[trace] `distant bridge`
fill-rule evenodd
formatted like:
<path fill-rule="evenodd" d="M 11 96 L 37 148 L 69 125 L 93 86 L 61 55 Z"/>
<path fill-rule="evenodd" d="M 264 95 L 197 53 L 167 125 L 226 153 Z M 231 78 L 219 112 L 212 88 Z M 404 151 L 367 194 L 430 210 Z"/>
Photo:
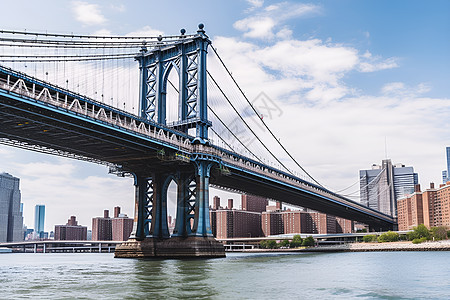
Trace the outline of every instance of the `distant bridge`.
<path fill-rule="evenodd" d="M 15 252 L 32 253 L 70 253 L 83 252 L 106 253 L 110 253 L 115 251 L 116 246 L 122 244 L 124 241 L 81 241 L 77 240 L 73 241 L 55 240 L 44 240 L 42 241 L 28 241 L 20 242 L 0 243 L 0 248 L 6 248 L 11 249 Z"/>

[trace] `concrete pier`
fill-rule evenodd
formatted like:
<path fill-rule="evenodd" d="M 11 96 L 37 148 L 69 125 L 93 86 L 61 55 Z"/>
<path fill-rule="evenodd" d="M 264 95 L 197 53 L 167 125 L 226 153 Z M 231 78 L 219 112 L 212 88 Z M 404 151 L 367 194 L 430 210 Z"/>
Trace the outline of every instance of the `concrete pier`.
<path fill-rule="evenodd" d="M 181 237 L 171 237 L 173 238 L 165 239 L 147 238 L 142 241 L 131 239 L 117 247 L 115 251 L 115 258 L 144 258 L 148 257 L 169 258 L 216 258 L 225 257 L 225 251 L 222 243 L 218 242 L 212 237 L 189 237 L 185 238 Z"/>

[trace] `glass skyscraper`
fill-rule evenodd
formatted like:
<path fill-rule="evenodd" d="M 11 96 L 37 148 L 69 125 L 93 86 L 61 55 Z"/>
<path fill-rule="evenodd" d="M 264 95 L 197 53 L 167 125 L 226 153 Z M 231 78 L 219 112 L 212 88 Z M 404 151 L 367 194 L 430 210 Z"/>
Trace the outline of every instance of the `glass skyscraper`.
<path fill-rule="evenodd" d="M 21 210 L 21 194 L 19 188 L 19 179 L 7 173 L 0 173 L 0 242 L 12 242 L 23 241 L 23 216 Z"/>
<path fill-rule="evenodd" d="M 37 237 L 41 237 L 41 239 L 44 235 L 44 231 L 45 211 L 45 205 L 36 205 L 35 208 L 35 227 L 34 229 Z"/>
<path fill-rule="evenodd" d="M 414 185 L 418 183 L 418 174 L 414 172 L 413 167 L 405 167 L 404 165 L 400 164 L 393 165 L 390 159 L 386 159 L 382 161 L 382 165 L 373 165 L 371 170 L 360 170 L 360 198 L 362 204 L 391 216 L 397 217 L 397 200 L 405 196 L 414 192 Z"/>
<path fill-rule="evenodd" d="M 447 168 L 442 173 L 443 182 L 444 184 L 449 181 L 450 181 L 450 147 L 446 147 L 446 156 Z"/>

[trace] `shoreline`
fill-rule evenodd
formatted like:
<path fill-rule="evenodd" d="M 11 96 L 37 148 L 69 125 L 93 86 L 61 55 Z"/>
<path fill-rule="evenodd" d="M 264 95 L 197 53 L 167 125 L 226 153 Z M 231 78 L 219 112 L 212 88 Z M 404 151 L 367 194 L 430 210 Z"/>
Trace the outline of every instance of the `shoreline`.
<path fill-rule="evenodd" d="M 227 251 L 228 253 L 233 252 L 256 253 L 274 253 L 278 252 L 282 253 L 295 252 L 381 252 L 404 251 L 450 251 L 450 240 L 445 240 L 441 241 L 431 241 L 415 244 L 409 241 L 381 243 L 354 243 L 335 245 L 320 246 L 308 248 L 284 249 L 250 249 L 239 251 Z"/>

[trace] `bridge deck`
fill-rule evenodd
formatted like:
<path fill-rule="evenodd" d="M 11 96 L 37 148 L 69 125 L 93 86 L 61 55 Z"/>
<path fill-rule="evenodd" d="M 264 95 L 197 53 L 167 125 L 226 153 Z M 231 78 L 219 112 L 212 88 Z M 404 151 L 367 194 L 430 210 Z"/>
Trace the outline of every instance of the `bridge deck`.
<path fill-rule="evenodd" d="M 345 218 L 360 221 L 380 229 L 391 228 L 394 222 L 393 218 L 333 193 L 321 187 L 291 175 L 237 154 L 215 146 L 195 145 L 191 143 L 194 138 L 175 130 L 140 118 L 133 115 L 30 77 L 24 74 L 0 68 L 0 143 L 47 153 L 118 166 L 127 171 L 140 172 L 191 169 L 193 161 L 200 156 L 217 162 L 217 167 L 213 169 L 210 183 L 218 187 L 254 194 L 328 213 Z M 218 166 L 225 166 L 230 174 L 222 173 Z"/>

